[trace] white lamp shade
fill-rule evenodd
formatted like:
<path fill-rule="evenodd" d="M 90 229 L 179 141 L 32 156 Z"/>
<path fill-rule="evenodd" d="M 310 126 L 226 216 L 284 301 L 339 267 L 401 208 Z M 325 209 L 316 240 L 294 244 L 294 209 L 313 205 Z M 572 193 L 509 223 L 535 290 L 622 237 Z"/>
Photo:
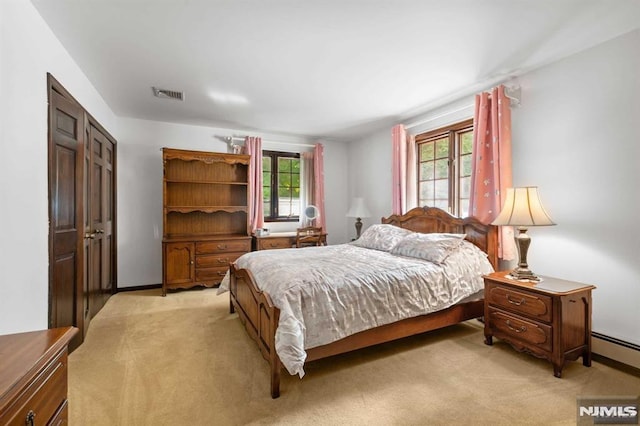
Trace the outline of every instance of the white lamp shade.
<path fill-rule="evenodd" d="M 513 226 L 521 226 L 525 227 L 532 226 L 556 225 L 555 224 L 545 210 L 540 200 L 537 187 L 520 187 L 518 188 L 508 188 L 504 205 L 499 215 L 492 223 L 492 225 Z"/>
<path fill-rule="evenodd" d="M 370 217 L 370 213 L 365 204 L 363 198 L 359 197 L 355 197 L 352 201 L 350 208 L 346 215 L 348 217 L 362 218 L 366 217 Z"/>

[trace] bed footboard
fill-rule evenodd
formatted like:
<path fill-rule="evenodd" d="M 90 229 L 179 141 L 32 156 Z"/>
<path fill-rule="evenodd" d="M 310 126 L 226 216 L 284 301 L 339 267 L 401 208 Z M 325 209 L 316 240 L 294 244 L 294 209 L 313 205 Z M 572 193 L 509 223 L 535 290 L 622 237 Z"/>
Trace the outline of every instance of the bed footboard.
<path fill-rule="evenodd" d="M 280 311 L 273 304 L 268 294 L 259 290 L 249 270 L 239 269 L 232 263 L 230 267 L 230 313 L 237 312 L 250 337 L 256 341 L 264 358 L 270 363 L 271 398 L 278 398 L 280 394 L 280 384 L 281 362 L 275 350 L 275 332 L 278 324 Z"/>

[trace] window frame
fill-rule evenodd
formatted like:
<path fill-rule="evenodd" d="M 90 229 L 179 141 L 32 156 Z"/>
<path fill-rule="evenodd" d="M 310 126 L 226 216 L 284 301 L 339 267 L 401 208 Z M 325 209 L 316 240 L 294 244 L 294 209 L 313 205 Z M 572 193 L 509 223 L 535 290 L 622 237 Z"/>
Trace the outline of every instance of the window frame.
<path fill-rule="evenodd" d="M 460 176 L 462 167 L 461 160 L 461 145 L 459 135 L 471 131 L 475 131 L 473 119 L 469 119 L 426 132 L 420 134 L 415 137 L 416 160 L 416 191 L 415 195 L 416 205 L 420 205 L 420 191 L 421 187 L 420 170 L 421 161 L 420 154 L 422 144 L 427 143 L 446 138 L 448 138 L 449 145 L 448 156 L 448 174 L 447 178 L 448 184 L 448 212 L 454 216 L 461 217 L 468 215 L 468 213 L 461 214 L 460 210 L 461 206 L 461 201 L 460 196 L 461 190 L 460 186 L 461 180 Z M 473 157 L 473 149 L 471 154 Z"/>
<path fill-rule="evenodd" d="M 280 151 L 262 150 L 262 161 L 265 157 L 269 157 L 271 162 L 271 182 L 270 180 L 271 191 L 270 210 L 272 214 L 268 216 L 263 213 L 263 220 L 266 222 L 299 222 L 301 216 L 274 216 L 274 212 L 280 213 L 278 204 L 279 200 L 278 187 L 278 158 L 281 157 L 301 159 L 300 153 Z M 300 175 L 300 184 L 302 180 L 302 175 Z M 263 198 L 260 202 L 264 202 L 264 194 Z M 263 178 L 264 176 L 264 169 L 263 171 Z"/>

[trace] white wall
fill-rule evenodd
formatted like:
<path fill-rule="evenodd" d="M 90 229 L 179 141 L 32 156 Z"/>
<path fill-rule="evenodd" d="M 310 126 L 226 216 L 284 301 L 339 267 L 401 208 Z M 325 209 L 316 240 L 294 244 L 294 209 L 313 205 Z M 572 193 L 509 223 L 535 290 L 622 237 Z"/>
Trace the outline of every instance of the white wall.
<path fill-rule="evenodd" d="M 533 270 L 540 273 L 595 284 L 598 288 L 593 293 L 593 330 L 640 345 L 640 231 L 637 218 L 640 211 L 638 164 L 640 153 L 637 125 L 640 115 L 640 66 L 640 29 L 628 34 L 520 77 L 522 92 L 522 106 L 512 110 L 513 132 L 514 185 L 539 185 L 542 200 L 557 226 L 529 229 L 532 240 L 528 261 Z"/>
<path fill-rule="evenodd" d="M 116 117 L 42 19 L 30 2 L 23 0 L 0 0 L 0 140 L 3 152 L 0 158 L 0 304 L 0 334 L 19 332 L 46 328 L 48 319 L 48 259 L 47 96 L 46 73 L 50 72 L 118 141 L 118 269 L 120 287 L 161 283 L 161 247 L 162 169 L 160 148 L 164 146 L 226 152 L 226 145 L 213 136 L 241 133 L 230 130 L 123 119 Z M 330 244 L 347 241 L 347 232 L 344 217 L 347 210 L 347 149 L 344 144 L 321 140 L 325 147 L 326 213 Z M 273 140 L 288 142 L 301 142 L 291 138 L 276 136 Z M 264 144 L 265 149 L 283 149 L 290 146 Z M 255 134 L 268 140 L 273 135 Z"/>
<path fill-rule="evenodd" d="M 21 0 L 0 0 L 0 95 L 0 145 L 2 149 L 0 162 L 0 334 L 48 328 L 48 256 L 47 99 L 46 72 L 53 74 L 95 118 L 117 137 L 116 118 L 103 100 L 47 26 L 29 1 Z"/>
<path fill-rule="evenodd" d="M 124 118 L 119 121 L 120 136 L 118 143 L 118 283 L 119 288 L 162 283 L 162 257 L 161 252 L 162 230 L 162 147 L 219 152 L 228 152 L 227 144 L 214 136 L 227 136 L 235 134 L 247 134 L 247 131 L 175 124 Z M 347 241 L 346 226 L 343 219 L 347 209 L 347 187 L 344 183 L 347 177 L 347 147 L 343 144 L 322 140 L 325 151 L 325 199 L 327 220 L 328 242 L 332 244 Z M 294 144 L 309 144 L 307 140 L 256 132 L 250 134 L 263 137 L 263 148 L 299 152 L 310 148 Z M 292 223 L 288 225 L 292 231 L 297 227 L 297 223 Z"/>
<path fill-rule="evenodd" d="M 598 287 L 593 293 L 593 330 L 640 345 L 640 232 L 636 218 L 640 212 L 640 192 L 637 187 L 639 148 L 637 126 L 640 115 L 640 56 L 637 48 L 640 44 L 640 31 L 636 31 L 519 77 L 522 90 L 522 106 L 512 108 L 514 186 L 535 185 L 540 187 L 542 201 L 558 226 L 529 229 L 532 242 L 528 257 L 529 265 L 536 273 L 594 284 Z M 366 152 L 367 163 L 349 172 L 350 196 L 364 196 L 374 216 L 368 223 L 374 223 L 391 212 L 391 129 L 350 143 L 349 149 L 350 163 Z M 454 110 L 474 101 L 468 98 L 424 115 L 427 122 L 410 130 L 415 133 L 448 124 L 451 117 L 438 117 L 448 109 Z M 458 121 L 473 116 L 473 109 L 454 114 Z"/>

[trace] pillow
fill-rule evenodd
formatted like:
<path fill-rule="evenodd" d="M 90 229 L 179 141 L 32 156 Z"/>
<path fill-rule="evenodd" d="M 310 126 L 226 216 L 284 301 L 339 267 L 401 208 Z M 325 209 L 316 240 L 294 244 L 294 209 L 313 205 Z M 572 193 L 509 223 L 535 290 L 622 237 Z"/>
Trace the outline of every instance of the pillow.
<path fill-rule="evenodd" d="M 403 238 L 413 233 L 414 232 L 389 224 L 374 224 L 365 230 L 359 239 L 355 240 L 351 244 L 356 246 L 383 251 L 389 251 Z"/>
<path fill-rule="evenodd" d="M 415 233 L 405 237 L 394 246 L 390 252 L 391 254 L 422 259 L 438 264 L 442 264 L 450 254 L 454 252 L 460 248 L 466 235 L 464 234 L 443 234 L 439 233 L 425 234 Z"/>

